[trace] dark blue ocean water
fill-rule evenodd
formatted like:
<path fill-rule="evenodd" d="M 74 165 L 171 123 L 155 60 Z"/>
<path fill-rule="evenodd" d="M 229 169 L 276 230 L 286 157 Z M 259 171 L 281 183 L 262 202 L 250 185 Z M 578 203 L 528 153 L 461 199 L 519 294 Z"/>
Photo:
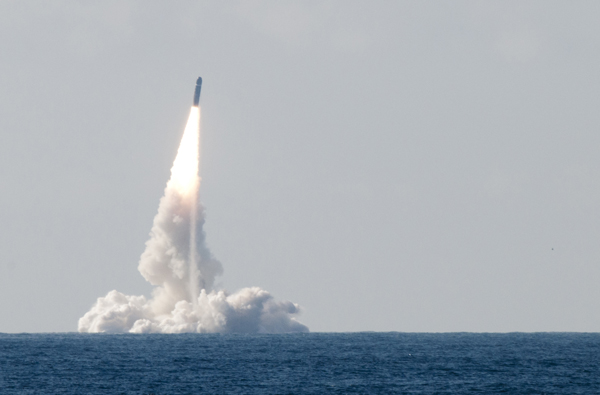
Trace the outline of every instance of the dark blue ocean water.
<path fill-rule="evenodd" d="M 600 334 L 548 333 L 477 334 L 465 333 L 441 334 L 381 333 L 259 335 L 205 334 L 165 335 L 130 335 L 70 334 L 0 334 L 0 394 L 279 394 L 462 394 L 466 393 L 547 394 L 600 394 Z"/>

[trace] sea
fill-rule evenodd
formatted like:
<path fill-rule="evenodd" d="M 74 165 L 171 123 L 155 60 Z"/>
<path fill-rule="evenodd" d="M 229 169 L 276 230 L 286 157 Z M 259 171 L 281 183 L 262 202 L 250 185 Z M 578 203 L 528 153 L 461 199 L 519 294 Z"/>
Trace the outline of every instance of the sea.
<path fill-rule="evenodd" d="M 302 394 L 600 394 L 600 333 L 370 333 L 243 334 L 118 334 L 0 334 L 0 394 Z"/>

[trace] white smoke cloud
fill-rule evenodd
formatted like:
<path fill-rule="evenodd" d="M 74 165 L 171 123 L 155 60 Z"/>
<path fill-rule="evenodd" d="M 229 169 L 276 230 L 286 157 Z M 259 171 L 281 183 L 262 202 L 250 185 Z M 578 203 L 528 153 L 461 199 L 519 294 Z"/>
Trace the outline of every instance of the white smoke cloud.
<path fill-rule="evenodd" d="M 202 229 L 204 222 L 204 212 L 198 200 L 199 179 L 198 175 L 199 119 L 199 108 L 193 107 L 164 195 L 161 199 L 145 249 L 139 261 L 138 269 L 144 278 L 154 286 L 151 298 L 125 295 L 115 290 L 111 291 L 104 297 L 100 297 L 88 312 L 78 322 L 78 332 L 143 333 L 223 332 L 262 333 L 305 332 L 309 329 L 292 317 L 300 312 L 299 305 L 286 301 L 275 301 L 270 293 L 257 287 L 245 288 L 231 294 L 213 289 L 215 277 L 223 273 L 222 264 L 213 257 L 205 242 L 205 235 Z"/>

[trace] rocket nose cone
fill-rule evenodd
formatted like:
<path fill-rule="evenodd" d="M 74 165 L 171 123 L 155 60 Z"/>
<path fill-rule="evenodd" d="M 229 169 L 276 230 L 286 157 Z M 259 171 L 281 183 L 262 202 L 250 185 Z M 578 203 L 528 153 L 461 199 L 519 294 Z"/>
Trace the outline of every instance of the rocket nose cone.
<path fill-rule="evenodd" d="M 202 78 L 200 77 L 198 77 L 196 85 L 201 85 L 202 83 Z"/>

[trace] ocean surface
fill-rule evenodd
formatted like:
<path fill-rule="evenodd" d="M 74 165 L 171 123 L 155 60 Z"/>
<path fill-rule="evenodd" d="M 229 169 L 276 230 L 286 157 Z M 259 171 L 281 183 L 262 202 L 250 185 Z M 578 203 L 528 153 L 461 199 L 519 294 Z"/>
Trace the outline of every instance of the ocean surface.
<path fill-rule="evenodd" d="M 215 334 L 149 335 L 66 334 L 0 334 L 0 394 L 330 394 L 462 394 L 471 393 L 494 394 L 600 394 L 600 334 L 572 333 L 536 333 L 484 334 L 462 333 L 434 334 L 412 333 L 319 333 L 272 335 Z"/>

